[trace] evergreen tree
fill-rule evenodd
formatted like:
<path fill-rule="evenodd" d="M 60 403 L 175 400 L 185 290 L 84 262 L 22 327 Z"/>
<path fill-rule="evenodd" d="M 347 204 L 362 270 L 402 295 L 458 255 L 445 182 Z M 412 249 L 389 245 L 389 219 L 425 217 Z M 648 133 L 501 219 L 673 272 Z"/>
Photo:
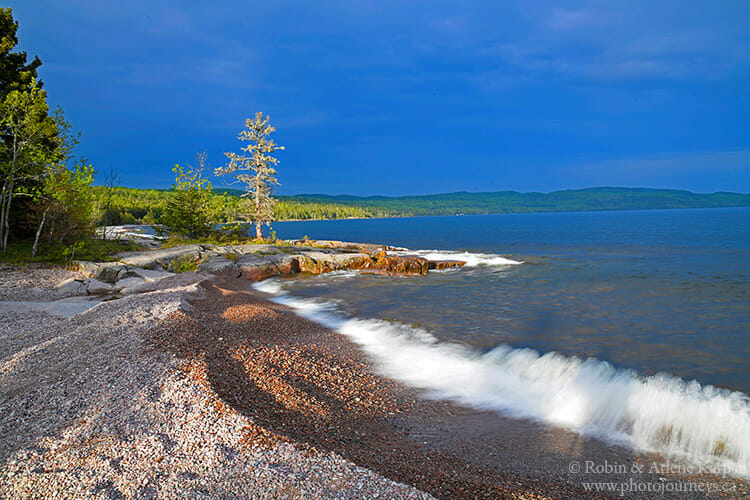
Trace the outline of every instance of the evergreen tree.
<path fill-rule="evenodd" d="M 18 23 L 12 18 L 12 8 L 0 8 L 0 100 L 4 99 L 9 92 L 28 89 L 32 85 L 32 81 L 37 79 L 37 68 L 42 64 L 37 55 L 32 62 L 27 63 L 27 56 L 25 52 L 11 52 L 18 43 L 17 33 Z M 41 88 L 43 84 L 37 80 L 37 87 Z"/>
<path fill-rule="evenodd" d="M 270 227 L 270 223 L 274 218 L 274 207 L 276 200 L 271 196 L 273 186 L 278 184 L 275 167 L 278 163 L 277 159 L 269 155 L 277 150 L 284 150 L 283 146 L 277 146 L 269 136 L 276 129 L 269 125 L 270 116 L 263 117 L 262 112 L 257 112 L 254 119 L 247 119 L 245 127 L 238 136 L 239 140 L 250 143 L 241 149 L 244 154 L 229 152 L 225 153 L 229 160 L 228 165 L 216 169 L 216 175 L 232 175 L 237 181 L 245 184 L 245 192 L 242 196 L 252 199 L 252 218 L 255 224 L 256 238 L 262 239 L 262 227 L 264 223 Z"/>

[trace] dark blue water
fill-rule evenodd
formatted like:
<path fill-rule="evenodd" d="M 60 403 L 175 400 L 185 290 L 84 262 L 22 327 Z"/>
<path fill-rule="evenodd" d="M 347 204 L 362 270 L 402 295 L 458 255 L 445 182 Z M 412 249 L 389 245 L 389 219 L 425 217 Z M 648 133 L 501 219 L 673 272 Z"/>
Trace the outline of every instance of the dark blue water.
<path fill-rule="evenodd" d="M 275 223 L 278 237 L 328 239 L 382 243 L 414 249 L 442 249 L 497 254 L 525 262 L 514 266 L 480 266 L 416 277 L 348 276 L 300 279 L 286 285 L 295 295 L 334 299 L 348 312 L 359 317 L 388 319 L 424 327 L 440 339 L 461 343 L 486 352 L 501 343 L 582 358 L 593 357 L 647 375 L 662 372 L 750 394 L 750 208 L 489 215 Z"/>

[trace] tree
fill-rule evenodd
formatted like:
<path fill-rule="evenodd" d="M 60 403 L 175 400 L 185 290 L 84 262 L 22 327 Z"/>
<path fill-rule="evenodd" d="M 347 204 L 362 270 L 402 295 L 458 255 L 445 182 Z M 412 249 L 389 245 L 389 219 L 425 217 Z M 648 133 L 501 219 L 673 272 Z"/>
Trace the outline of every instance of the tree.
<path fill-rule="evenodd" d="M 110 217 L 110 212 L 115 189 L 119 181 L 119 172 L 111 167 L 104 179 L 104 183 L 101 190 L 100 204 L 103 214 L 103 220 L 102 239 L 107 240 L 107 229 L 109 225 Z"/>
<path fill-rule="evenodd" d="M 47 166 L 43 175 L 40 191 L 33 206 L 41 215 L 32 250 L 32 258 L 37 254 L 40 238 L 46 228 L 48 246 L 62 245 L 73 241 L 77 241 L 93 232 L 95 217 L 95 194 L 91 187 L 94 178 L 95 172 L 91 164 L 86 165 L 85 161 L 81 160 L 72 168 L 68 168 L 64 163 L 54 163 Z"/>
<path fill-rule="evenodd" d="M 197 154 L 198 167 L 189 166 L 187 172 L 179 165 L 175 165 L 173 170 L 176 175 L 174 186 L 175 192 L 173 197 L 168 200 L 164 216 L 164 224 L 171 233 L 186 236 L 191 239 L 206 237 L 212 234 L 218 221 L 217 214 L 212 203 L 212 192 L 211 183 L 202 177 L 208 155 L 204 152 Z"/>
<path fill-rule="evenodd" d="M 23 91 L 32 86 L 32 81 L 37 79 L 37 68 L 42 64 L 37 55 L 32 62 L 27 63 L 27 56 L 25 52 L 11 52 L 18 43 L 17 33 L 18 23 L 12 18 L 12 8 L 0 8 L 0 100 L 5 98 L 10 91 Z M 42 88 L 42 83 L 37 80 L 37 87 Z"/>
<path fill-rule="evenodd" d="M 28 183 L 42 173 L 44 166 L 57 159 L 59 144 L 58 129 L 54 118 L 48 115 L 48 106 L 46 102 L 46 92 L 42 90 L 32 80 L 32 87 L 25 91 L 18 90 L 10 91 L 0 105 L 0 134 L 4 140 L 0 150 L 0 182 L 2 186 L 0 192 L 0 247 L 4 253 L 7 249 L 8 237 L 10 231 L 10 217 L 13 199 L 18 195 L 28 193 Z"/>
<path fill-rule="evenodd" d="M 11 226 L 12 213 L 22 218 L 26 215 L 13 206 L 14 199 L 18 196 L 28 197 L 38 184 L 45 165 L 58 160 L 68 153 L 60 149 L 62 143 L 58 133 L 56 119 L 48 115 L 49 108 L 46 103 L 46 94 L 37 78 L 37 68 L 42 64 L 38 57 L 28 64 L 26 52 L 12 52 L 18 42 L 17 33 L 18 23 L 13 20 L 11 8 L 0 8 L 0 249 L 6 252 L 10 231 L 18 226 L 16 219 Z"/>
<path fill-rule="evenodd" d="M 275 167 L 278 163 L 277 159 L 269 155 L 277 150 L 283 150 L 284 146 L 278 146 L 268 137 L 276 129 L 269 125 L 270 116 L 263 117 L 263 112 L 257 112 L 254 119 L 247 119 L 245 127 L 240 133 L 238 137 L 240 141 L 246 141 L 250 144 L 240 149 L 244 154 L 229 152 L 225 153 L 230 162 L 226 165 L 216 169 L 215 174 L 220 175 L 231 175 L 235 178 L 235 182 L 241 182 L 245 184 L 245 193 L 241 196 L 252 199 L 252 218 L 255 224 L 256 238 L 262 239 L 262 224 L 270 225 L 270 221 L 274 220 L 274 207 L 276 200 L 271 196 L 273 186 L 278 184 Z"/>

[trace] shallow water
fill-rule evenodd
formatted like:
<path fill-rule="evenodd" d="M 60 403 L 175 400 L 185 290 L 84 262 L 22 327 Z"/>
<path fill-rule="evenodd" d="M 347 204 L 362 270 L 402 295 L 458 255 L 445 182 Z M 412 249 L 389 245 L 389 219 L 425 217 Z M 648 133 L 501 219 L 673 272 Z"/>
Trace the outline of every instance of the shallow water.
<path fill-rule="evenodd" d="M 369 353 L 387 374 L 444 398 L 513 415 L 527 417 L 633 446 L 706 460 L 721 459 L 746 470 L 750 463 L 750 342 L 747 337 L 750 318 L 750 208 L 506 215 L 278 223 L 274 226 L 280 237 L 293 238 L 308 234 L 320 239 L 381 242 L 413 249 L 440 249 L 445 257 L 458 257 L 470 262 L 465 268 L 406 278 L 367 276 L 345 273 L 267 282 L 262 287 L 310 318 L 339 330 Z M 459 257 L 449 251 L 472 252 Z"/>

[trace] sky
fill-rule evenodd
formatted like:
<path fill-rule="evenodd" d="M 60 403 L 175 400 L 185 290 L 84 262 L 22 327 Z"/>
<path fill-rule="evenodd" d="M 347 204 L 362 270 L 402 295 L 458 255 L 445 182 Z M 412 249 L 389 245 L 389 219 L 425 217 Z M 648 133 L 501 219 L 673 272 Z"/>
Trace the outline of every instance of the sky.
<path fill-rule="evenodd" d="M 44 61 L 39 71 L 52 106 L 60 105 L 82 138 L 76 153 L 89 159 L 100 173 L 117 170 L 122 186 L 166 188 L 174 182 L 173 164 L 194 164 L 195 152 L 206 151 L 211 168 L 226 163 L 225 153 L 243 147 L 237 137 L 246 119 L 259 110 L 270 116 L 276 142 L 287 148 L 278 153 L 279 194 L 317 193 L 367 195 L 395 195 L 466 191 L 547 191 L 598 186 L 673 188 L 702 192 L 750 190 L 750 1 L 628 0 L 561 2 L 531 0 L 498 2 L 466 1 L 200 1 L 10 0 L 19 25 L 19 48 Z M 229 186 L 228 179 L 210 178 L 215 186 Z"/>

